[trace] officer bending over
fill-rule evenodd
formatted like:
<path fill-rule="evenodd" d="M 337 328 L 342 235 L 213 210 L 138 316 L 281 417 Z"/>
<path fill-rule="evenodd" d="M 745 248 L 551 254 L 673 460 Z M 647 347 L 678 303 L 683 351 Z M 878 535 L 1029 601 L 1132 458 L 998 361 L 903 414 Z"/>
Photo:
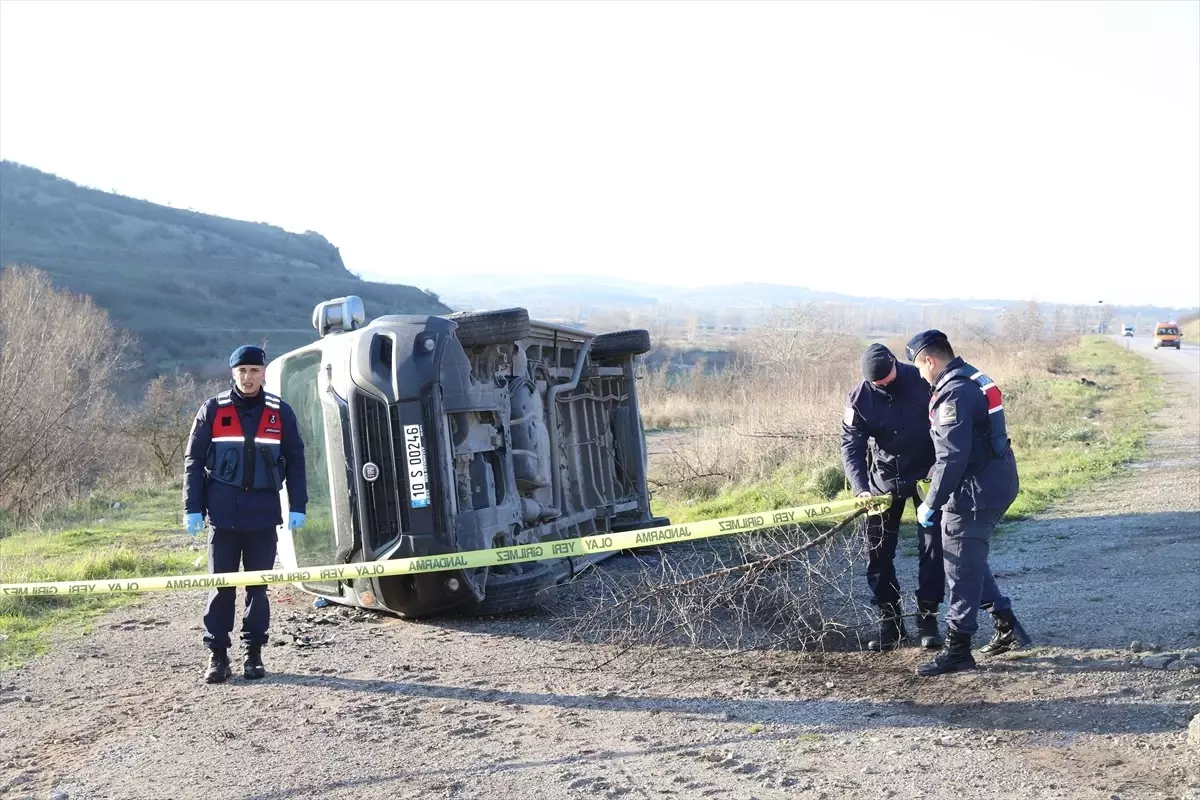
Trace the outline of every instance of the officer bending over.
<path fill-rule="evenodd" d="M 955 354 L 946 336 L 938 330 L 928 330 L 914 336 L 907 345 L 907 355 L 933 389 L 929 412 L 936 459 L 927 496 L 917 512 L 921 526 L 933 526 L 936 513 L 942 511 L 942 543 L 949 600 L 946 642 L 931 661 L 917 666 L 917 675 L 929 676 L 976 667 L 971 651 L 971 638 L 977 630 L 977 611 L 982 607 L 992 614 L 996 632 L 980 653 L 991 656 L 1031 642 L 1010 608 L 1010 600 L 999 591 L 988 565 L 989 540 L 1002 516 L 1017 495 L 1019 486 L 1016 462 L 1007 433 L 1000 390 L 990 378 Z"/>
<path fill-rule="evenodd" d="M 211 527 L 208 542 L 208 565 L 211 573 L 237 572 L 241 563 L 246 571 L 271 570 L 275 565 L 278 526 L 282 524 L 280 492 L 286 481 L 290 510 L 288 528 L 300 528 L 304 525 L 307 499 L 303 445 L 292 409 L 278 397 L 262 390 L 266 361 L 262 348 L 244 345 L 231 354 L 232 388 L 203 403 L 195 419 L 185 454 L 184 506 L 187 530 L 194 535 L 202 531 L 206 513 Z M 226 587 L 211 591 L 204 620 L 204 643 L 211 653 L 204 679 L 209 683 L 220 683 L 232 676 L 228 655 L 235 614 L 236 588 Z M 268 641 L 269 605 L 266 585 L 247 586 L 241 638 L 245 646 L 243 673 L 248 680 L 265 677 L 260 648 Z"/>
<path fill-rule="evenodd" d="M 879 651 L 896 647 L 908 637 L 902 622 L 899 582 L 895 573 L 894 562 L 900 521 L 907 502 L 920 503 L 916 493 L 917 481 L 926 477 L 934 463 L 934 448 L 930 437 L 928 413 L 929 388 L 915 367 L 898 363 L 889 349 L 881 344 L 872 344 L 862 355 L 863 382 L 849 393 L 842 428 L 842 457 L 846 473 L 855 495 L 892 494 L 894 503 L 882 514 L 865 517 L 863 525 L 868 545 L 867 580 L 879 613 L 879 635 L 867 643 L 870 650 Z M 931 528 L 919 527 L 919 571 L 916 597 L 918 609 L 917 626 L 921 647 L 936 648 L 942 644 L 937 621 L 938 607 L 944 596 L 943 560 L 940 533 L 936 517 Z"/>

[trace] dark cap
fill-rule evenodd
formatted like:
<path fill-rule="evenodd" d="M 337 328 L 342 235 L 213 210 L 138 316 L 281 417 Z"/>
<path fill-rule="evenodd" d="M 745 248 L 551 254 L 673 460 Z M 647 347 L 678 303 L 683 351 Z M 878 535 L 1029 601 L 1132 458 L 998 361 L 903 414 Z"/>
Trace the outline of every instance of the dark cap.
<path fill-rule="evenodd" d="M 245 345 L 234 350 L 230 357 L 230 367 L 235 368 L 239 366 L 266 366 L 266 361 L 265 352 L 260 347 L 249 345 Z"/>
<path fill-rule="evenodd" d="M 906 355 L 909 361 L 914 361 L 917 355 L 925 348 L 934 343 L 939 341 L 948 342 L 948 337 L 940 331 L 930 329 L 917 334 L 908 341 L 906 348 Z"/>
<path fill-rule="evenodd" d="M 872 344 L 864 352 L 861 359 L 862 373 L 865 380 L 872 382 L 884 379 L 889 375 L 895 363 L 895 358 L 891 351 L 883 344 Z"/>

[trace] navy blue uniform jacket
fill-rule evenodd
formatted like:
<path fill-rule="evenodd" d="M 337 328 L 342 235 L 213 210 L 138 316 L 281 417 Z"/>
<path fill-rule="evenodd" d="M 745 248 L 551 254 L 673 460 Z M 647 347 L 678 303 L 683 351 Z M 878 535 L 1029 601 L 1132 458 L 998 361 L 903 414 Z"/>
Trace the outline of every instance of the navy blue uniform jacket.
<path fill-rule="evenodd" d="M 991 442 L 991 421 L 989 417 L 989 396 L 976 381 L 982 374 L 960 358 L 954 358 L 935 382 L 935 392 L 929 408 L 936 456 L 931 485 L 925 502 L 930 508 L 961 514 L 987 509 L 1006 509 L 1017 496 L 1019 485 L 1015 456 L 1006 441 L 1003 452 L 996 454 Z M 1004 414 L 998 388 L 991 384 L 994 405 L 1000 405 L 993 413 Z"/>
<path fill-rule="evenodd" d="M 195 418 L 185 453 L 184 507 L 186 513 L 207 513 L 212 527 L 239 530 L 261 530 L 274 528 L 282 524 L 282 513 L 279 493 L 273 490 L 245 489 L 209 479 L 205 470 L 207 456 L 212 436 L 212 422 L 218 403 L 215 397 L 204 402 Z M 280 415 L 283 426 L 280 451 L 285 460 L 284 479 L 291 511 L 305 513 L 307 501 L 304 449 L 295 414 L 287 403 L 280 401 Z M 264 408 L 262 393 L 248 400 L 234 390 L 232 394 L 233 405 L 237 408 L 243 430 L 253 432 L 258 430 L 260 418 Z M 247 462 L 252 464 L 257 460 L 251 456 Z"/>
<path fill-rule="evenodd" d="M 926 477 L 934 463 L 934 447 L 930 437 L 929 409 L 930 387 L 921 377 L 918 369 L 908 364 L 896 363 L 896 379 L 888 387 L 877 387 L 866 380 L 849 393 L 842 426 L 841 447 L 844 467 L 855 495 L 865 492 L 911 495 L 917 481 Z M 868 468 L 868 451 L 872 462 Z"/>

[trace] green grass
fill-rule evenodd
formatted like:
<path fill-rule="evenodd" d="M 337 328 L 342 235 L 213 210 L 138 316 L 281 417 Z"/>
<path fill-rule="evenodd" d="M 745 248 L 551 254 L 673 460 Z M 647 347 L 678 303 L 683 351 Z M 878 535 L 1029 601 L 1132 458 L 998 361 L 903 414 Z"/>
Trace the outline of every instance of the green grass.
<path fill-rule="evenodd" d="M 1144 451 L 1147 437 L 1152 428 L 1151 413 L 1161 405 L 1154 391 L 1158 381 L 1149 362 L 1104 339 L 1086 339 L 1068 357 L 1072 377 L 1041 379 L 1020 384 L 1006 394 L 1005 402 L 1012 421 L 1011 436 L 1018 461 L 1022 490 L 1005 518 L 1019 519 L 1041 511 L 1055 501 L 1095 481 L 1108 477 Z M 1096 381 L 1101 387 L 1089 387 L 1079 381 L 1080 376 Z"/>
<path fill-rule="evenodd" d="M 1154 391 L 1158 381 L 1149 362 L 1103 338 L 1086 338 L 1066 356 L 1064 375 L 1033 378 L 1004 385 L 1006 414 L 1020 473 L 1021 491 L 1005 519 L 1024 519 L 1085 485 L 1113 474 L 1143 451 L 1151 426 L 1150 413 L 1160 406 Z M 713 497 L 701 499 L 655 497 L 655 513 L 683 522 L 751 513 L 818 502 L 829 497 L 840 482 L 831 480 L 829 464 L 810 467 L 788 463 L 766 481 L 729 485 Z M 911 503 L 905 511 L 902 546 L 915 553 L 915 517 Z M 1093 388 L 1079 381 L 1081 375 L 1101 385 Z M 844 489 L 835 496 L 849 497 Z"/>
<path fill-rule="evenodd" d="M 66 507 L 43 519 L 39 527 L 0 538 L 0 583 L 40 581 L 74 581 L 206 571 L 203 562 L 198 569 L 194 562 L 205 554 L 187 549 L 192 539 L 182 531 L 179 484 L 116 496 L 95 495 L 86 501 Z M 92 597 L 0 597 L 0 637 L 0 669 L 16 666 L 48 649 L 52 636 L 78 636 L 89 631 L 90 618 L 100 612 L 133 602 L 135 595 L 103 595 Z M 121 502 L 121 509 L 111 508 L 113 502 Z"/>
<path fill-rule="evenodd" d="M 701 499 L 654 498 L 655 513 L 669 517 L 674 521 L 682 522 L 738 515 L 815 503 L 820 498 L 811 488 L 806 474 L 794 465 L 787 465 L 776 472 L 770 480 L 727 487 L 715 496 Z"/>

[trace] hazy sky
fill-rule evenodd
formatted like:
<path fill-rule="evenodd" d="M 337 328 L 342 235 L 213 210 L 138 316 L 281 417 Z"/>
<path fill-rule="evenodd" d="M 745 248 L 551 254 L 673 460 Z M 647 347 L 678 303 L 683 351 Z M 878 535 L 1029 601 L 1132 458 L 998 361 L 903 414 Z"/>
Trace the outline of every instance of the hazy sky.
<path fill-rule="evenodd" d="M 245 2 L 79 3 L 4 0 L 0 5 L 0 155 L 91 186 L 198 210 L 322 233 L 339 246 L 348 268 L 438 289 L 456 274 L 499 271 L 578 272 L 690 285 L 756 280 L 868 295 L 993 297 L 1091 303 L 1200 304 L 1200 2 L 1086 2 L 533 2 L 527 3 Z"/>

